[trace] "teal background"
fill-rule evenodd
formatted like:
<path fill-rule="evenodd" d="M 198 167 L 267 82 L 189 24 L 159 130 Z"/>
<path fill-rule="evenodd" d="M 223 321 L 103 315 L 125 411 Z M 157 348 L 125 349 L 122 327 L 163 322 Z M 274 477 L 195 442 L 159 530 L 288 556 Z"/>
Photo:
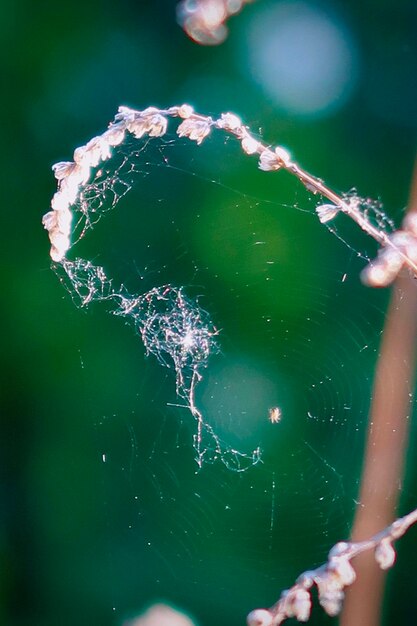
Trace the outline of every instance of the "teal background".
<path fill-rule="evenodd" d="M 286 174 L 263 174 L 232 145 L 216 138 L 192 152 L 190 170 L 221 182 L 221 186 L 163 172 L 164 184 L 151 177 L 144 200 L 126 211 L 127 225 L 116 209 L 85 242 L 86 255 L 105 249 L 114 275 L 127 276 L 130 290 L 138 289 L 136 268 L 151 265 L 144 281 L 149 289 L 154 279 L 196 285 L 222 333 L 224 363 L 230 354 L 249 355 L 243 365 L 250 369 L 260 364 L 279 385 L 284 410 L 282 425 L 270 426 L 266 412 L 243 427 L 240 443 L 246 450 L 261 442 L 265 463 L 244 474 L 233 474 L 217 463 L 197 473 L 191 445 L 193 425 L 187 412 L 166 407 L 175 401 L 173 376 L 145 355 L 134 331 L 96 305 L 86 312 L 77 309 L 50 268 L 47 237 L 40 223 L 56 187 L 50 165 L 71 158 L 73 149 L 105 129 L 120 104 L 141 108 L 189 102 L 204 113 L 236 112 L 268 142 L 285 144 L 302 164 L 338 190 L 357 188 L 362 195 L 381 199 L 388 213 L 399 223 L 407 198 L 414 158 L 417 118 L 417 9 L 414 1 L 331 3 L 331 9 L 353 34 L 359 53 L 359 80 L 353 96 L 338 112 L 313 120 L 280 111 L 245 71 L 245 38 L 250 21 L 269 2 L 261 0 L 230 21 L 231 35 L 220 48 L 203 48 L 192 43 L 175 22 L 175 2 L 1 2 L 0 38 L 3 85 L 2 164 L 3 218 L 2 265 L 3 395 L 1 450 L 0 577 L 0 623 L 7 625 L 97 624 L 117 626 L 155 600 L 166 600 L 190 612 L 202 626 L 242 624 L 250 609 L 271 605 L 301 571 L 321 563 L 332 543 L 348 536 L 358 484 L 370 390 L 388 292 L 365 289 L 357 277 L 364 264 L 354 250 L 375 254 L 376 248 L 352 225 L 343 223 L 340 229 L 353 251 L 331 236 L 313 217 L 314 204 Z M 399 548 L 399 559 L 389 579 L 385 623 L 414 624 L 415 531 L 411 531 Z M 247 401 L 230 386 L 215 413 L 225 439 L 236 436 L 227 416 Z M 414 506 L 416 489 L 412 448 L 402 496 L 403 511 Z M 350 425 L 338 412 L 346 397 L 357 411 Z M 313 392 L 324 373 L 332 376 L 328 392 Z M 265 261 L 276 259 L 268 284 L 265 279 Z M 329 621 L 318 608 L 310 623 L 321 624 Z M 222 355 L 214 363 L 214 376 L 222 377 Z M 307 421 L 307 410 L 323 416 L 318 422 Z M 201 270 L 195 281 L 190 272 L 193 259 Z M 259 238 L 267 243 L 259 251 L 251 245 Z M 268 314 L 272 319 L 272 330 L 260 321 Z M 364 356 L 359 349 L 367 343 L 372 347 Z M 143 252 L 147 240 L 152 246 L 148 257 Z"/>

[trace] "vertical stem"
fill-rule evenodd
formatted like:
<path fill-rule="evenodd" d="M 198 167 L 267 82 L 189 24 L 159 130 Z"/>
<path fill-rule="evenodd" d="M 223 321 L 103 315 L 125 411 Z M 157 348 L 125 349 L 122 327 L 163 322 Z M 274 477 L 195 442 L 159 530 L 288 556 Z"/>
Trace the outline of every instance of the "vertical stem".
<path fill-rule="evenodd" d="M 360 493 L 360 504 L 356 511 L 352 532 L 352 541 L 360 541 L 374 534 L 380 528 L 390 524 L 395 517 L 402 485 L 409 435 L 409 422 L 415 378 L 417 329 L 417 282 L 404 272 L 395 282 L 383 334 L 382 343 L 375 375 Z M 340 622 L 340 626 L 379 626 L 381 619 L 382 604 L 386 574 L 376 565 L 373 553 L 359 555 L 355 562 L 357 580 L 347 592 L 343 611 Z M 409 212 L 417 210 L 417 166 L 416 162 L 410 195 Z"/>

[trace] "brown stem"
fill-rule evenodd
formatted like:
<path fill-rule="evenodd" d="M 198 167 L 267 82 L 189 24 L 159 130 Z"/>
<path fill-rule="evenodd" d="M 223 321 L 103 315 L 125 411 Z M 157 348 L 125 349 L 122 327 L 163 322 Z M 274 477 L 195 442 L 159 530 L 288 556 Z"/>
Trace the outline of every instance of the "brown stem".
<path fill-rule="evenodd" d="M 352 532 L 352 541 L 361 541 L 392 521 L 395 517 L 403 479 L 405 458 L 408 444 L 410 411 L 415 381 L 417 325 L 417 286 L 414 279 L 404 272 L 396 281 L 389 306 L 375 377 L 368 429 L 367 441 L 360 493 L 360 504 L 356 511 Z M 372 554 L 362 554 L 355 561 L 357 580 L 347 593 L 340 622 L 341 626 L 378 626 L 381 622 L 382 601 L 386 574 L 378 567 Z M 417 167 L 416 163 L 410 197 L 409 212 L 417 211 Z"/>

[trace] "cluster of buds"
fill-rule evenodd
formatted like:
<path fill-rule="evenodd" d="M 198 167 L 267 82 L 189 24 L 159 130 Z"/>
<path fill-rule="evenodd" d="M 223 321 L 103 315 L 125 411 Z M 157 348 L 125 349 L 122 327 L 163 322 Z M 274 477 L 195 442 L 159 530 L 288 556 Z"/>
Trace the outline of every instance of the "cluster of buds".
<path fill-rule="evenodd" d="M 51 245 L 50 256 L 56 262 L 62 262 L 71 245 L 72 217 L 71 207 L 76 201 L 81 188 L 88 183 L 91 175 L 91 170 L 110 158 L 112 154 L 112 148 L 121 144 L 124 140 L 127 132 L 139 138 L 146 134 L 152 137 L 159 137 L 166 133 L 167 127 L 167 119 L 157 108 L 150 107 L 141 112 L 124 107 L 120 107 L 114 121 L 102 135 L 93 138 L 85 145 L 77 148 L 74 152 L 73 161 L 56 163 L 53 167 L 54 174 L 58 182 L 58 190 L 54 195 L 51 202 L 51 210 L 43 216 L 42 222 L 48 233 Z"/>
<path fill-rule="evenodd" d="M 363 271 L 361 276 L 364 283 L 374 287 L 384 287 L 392 283 L 404 265 L 412 263 L 417 267 L 417 212 L 410 212 L 406 216 L 403 222 L 402 228 L 394 232 L 389 238 L 389 244 L 383 247 L 379 250 L 377 258 L 370 263 Z"/>
<path fill-rule="evenodd" d="M 142 111 L 137 111 L 121 105 L 115 119 L 124 123 L 126 129 L 137 138 L 141 138 L 146 134 L 152 137 L 159 137 L 165 134 L 167 130 L 167 120 L 165 116 L 161 114 L 157 108 L 153 107 L 149 107 Z"/>
<path fill-rule="evenodd" d="M 178 4 L 177 11 L 178 21 L 192 40 L 198 43 L 205 45 L 217 45 L 221 43 L 226 39 L 228 32 L 227 28 L 225 24 L 229 17 L 237 13 L 242 9 L 243 5 L 254 0 L 183 0 Z"/>
<path fill-rule="evenodd" d="M 152 107 L 139 111 L 124 106 L 120 106 L 114 121 L 102 135 L 92 138 L 87 144 L 76 149 L 73 156 L 73 161 L 56 163 L 52 168 L 58 183 L 58 190 L 53 197 L 50 211 L 44 216 L 42 222 L 48 232 L 51 245 L 51 258 L 56 262 L 62 262 L 71 245 L 72 217 L 71 207 L 75 204 L 81 190 L 90 180 L 92 169 L 97 167 L 112 156 L 112 148 L 121 144 L 128 133 L 139 139 L 146 135 L 150 137 L 162 137 L 167 131 L 169 117 L 177 117 L 182 120 L 177 129 L 178 136 L 188 138 L 200 145 L 214 127 L 235 135 L 241 142 L 243 151 L 248 154 L 260 153 L 260 168 L 267 171 L 279 169 L 290 158 L 283 149 L 277 148 L 273 153 L 250 134 L 247 128 L 243 126 L 239 117 L 231 113 L 224 113 L 216 121 L 210 117 L 197 114 L 190 105 L 185 104 L 164 110 Z"/>
<path fill-rule="evenodd" d="M 59 187 L 51 202 L 51 209 L 43 218 L 44 227 L 48 230 L 51 246 L 51 256 L 54 261 L 62 261 L 70 247 L 72 216 L 71 207 L 76 201 L 82 186 L 88 183 L 92 169 L 111 157 L 112 149 L 123 142 L 127 133 L 139 139 L 146 135 L 150 137 L 162 137 L 168 130 L 168 117 L 176 117 L 182 120 L 176 131 L 179 136 L 188 138 L 200 145 L 214 127 L 235 136 L 241 145 L 243 152 L 249 155 L 258 155 L 260 170 L 267 172 L 285 169 L 297 177 L 308 190 L 330 200 L 330 204 L 321 204 L 316 209 L 318 217 L 323 224 L 332 220 L 340 211 L 347 215 L 381 245 L 378 257 L 368 265 L 362 273 L 362 281 L 370 286 L 379 287 L 390 285 L 404 265 L 417 274 L 417 213 L 409 213 L 404 220 L 402 228 L 389 235 L 372 224 L 357 202 L 339 196 L 325 185 L 322 181 L 305 171 L 291 159 L 290 155 L 282 146 L 270 148 L 256 138 L 234 113 L 224 113 L 217 119 L 196 113 L 190 105 L 184 104 L 166 109 L 151 107 L 138 111 L 124 106 L 120 107 L 114 121 L 102 135 L 93 138 L 85 146 L 75 149 L 73 162 L 58 163 L 53 168 Z M 238 3 L 230 1 L 222 3 L 229 9 L 236 8 Z"/>
<path fill-rule="evenodd" d="M 345 594 L 345 588 L 353 584 L 356 579 L 356 574 L 351 562 L 354 557 L 366 551 L 373 550 L 376 562 L 384 571 L 394 564 L 396 556 L 392 543 L 405 534 L 409 527 L 417 522 L 417 508 L 407 515 L 398 519 L 385 529 L 372 537 L 368 540 L 360 542 L 339 542 L 330 550 L 327 562 L 314 570 L 304 572 L 290 589 L 283 591 L 278 602 L 269 609 L 256 609 L 247 616 L 247 626 L 278 626 L 287 619 L 293 617 L 302 622 L 307 622 L 310 617 L 312 605 L 311 590 L 314 584 L 317 588 L 319 603 L 329 616 L 337 616 L 341 611 Z"/>
<path fill-rule="evenodd" d="M 79 194 L 80 188 L 86 184 L 90 178 L 92 168 L 96 167 L 102 162 L 111 157 L 111 148 L 122 143 L 125 137 L 125 124 L 115 122 L 100 136 L 94 137 L 84 146 L 79 147 L 74 151 L 73 162 L 60 162 L 51 167 L 58 182 L 58 190 L 54 195 L 51 202 L 51 210 L 43 216 L 42 222 L 48 233 L 51 245 L 50 256 L 56 262 L 61 262 L 64 258 L 71 245 L 70 239 L 71 235 L 72 217 L 71 207 L 75 202 Z"/>

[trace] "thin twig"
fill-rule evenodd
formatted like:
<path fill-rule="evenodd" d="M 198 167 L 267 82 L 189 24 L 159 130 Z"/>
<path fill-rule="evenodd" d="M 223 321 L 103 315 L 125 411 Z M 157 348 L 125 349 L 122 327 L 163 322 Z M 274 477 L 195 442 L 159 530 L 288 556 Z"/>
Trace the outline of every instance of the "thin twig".
<path fill-rule="evenodd" d="M 92 169 L 111 157 L 113 148 L 124 142 L 127 133 L 139 139 L 144 136 L 161 137 L 167 132 L 168 117 L 179 117 L 182 121 L 175 132 L 181 137 L 186 137 L 200 145 L 214 127 L 237 137 L 245 154 L 259 156 L 259 168 L 264 171 L 286 170 L 297 177 L 307 190 L 327 198 L 333 204 L 315 207 L 320 220 L 325 223 L 339 211 L 345 213 L 381 246 L 377 259 L 370 263 L 362 273 L 363 281 L 372 286 L 386 286 L 394 280 L 403 266 L 407 266 L 413 273 L 417 275 L 417 213 L 407 215 L 401 228 L 389 235 L 383 230 L 373 225 L 361 207 L 360 199 L 356 197 L 344 197 L 332 190 L 318 178 L 307 172 L 291 159 L 290 154 L 282 147 L 270 148 L 255 137 L 235 114 L 225 113 L 216 119 L 196 113 L 189 104 L 162 109 L 152 107 L 139 111 L 124 107 L 120 107 L 114 121 L 104 133 L 75 150 L 73 162 L 58 163 L 53 168 L 59 187 L 51 202 L 52 210 L 43 217 L 43 224 L 48 231 L 51 244 L 51 258 L 61 264 L 71 246 L 72 220 L 71 208 L 79 197 L 80 190 L 88 183 Z"/>
<path fill-rule="evenodd" d="M 367 540 L 359 542 L 341 542 L 336 544 L 329 553 L 328 561 L 316 569 L 302 573 L 290 589 L 283 591 L 278 602 L 269 609 L 257 609 L 248 614 L 247 621 L 248 626 L 277 626 L 292 616 L 303 623 L 309 620 L 312 605 L 311 594 L 312 587 L 316 584 L 320 604 L 331 617 L 340 613 L 344 597 L 344 589 L 353 583 L 356 578 L 356 573 L 351 563 L 352 559 L 365 552 L 375 549 L 375 558 L 381 569 L 387 569 L 394 564 L 396 554 L 392 544 L 397 539 L 404 535 L 410 526 L 417 522 L 417 508 L 407 515 L 398 519 L 389 526 Z"/>

